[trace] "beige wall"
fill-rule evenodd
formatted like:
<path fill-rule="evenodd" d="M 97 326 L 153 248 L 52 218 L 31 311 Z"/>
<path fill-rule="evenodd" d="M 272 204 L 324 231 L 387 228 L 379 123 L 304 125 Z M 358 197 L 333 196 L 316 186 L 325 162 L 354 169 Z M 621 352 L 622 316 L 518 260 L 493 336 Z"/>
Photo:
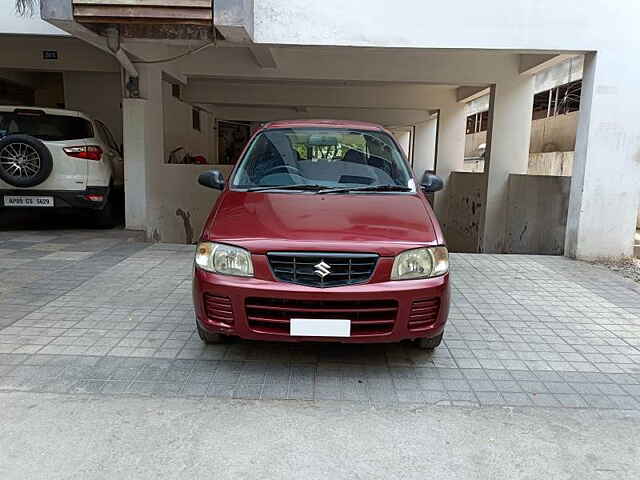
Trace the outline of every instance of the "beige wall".
<path fill-rule="evenodd" d="M 529 157 L 528 174 L 533 175 L 571 176 L 573 166 L 574 154 L 573 150 L 568 152 L 557 152 L 535 153 L 530 153 Z"/>
<path fill-rule="evenodd" d="M 579 112 L 570 112 L 572 113 L 532 121 L 530 151 L 530 153 L 553 152 L 566 152 L 575 150 L 575 145 L 578 116 Z M 486 132 L 480 132 L 478 133 L 466 135 L 465 142 L 465 157 L 473 157 L 478 155 L 477 147 L 486 142 Z"/>
<path fill-rule="evenodd" d="M 549 152 L 564 152 L 573 151 L 575 148 L 577 126 L 578 112 L 573 112 L 568 114 L 555 116 L 547 118 L 532 121 L 532 126 L 530 150 L 531 153 Z"/>
<path fill-rule="evenodd" d="M 443 227 L 449 250 L 456 252 L 478 252 L 481 240 L 480 228 L 484 211 L 484 201 L 486 188 L 485 175 L 467 172 L 452 172 L 450 176 L 450 186 L 448 192 L 437 192 L 436 196 L 444 194 L 449 196 L 449 214 L 450 222 Z"/>
<path fill-rule="evenodd" d="M 421 179 L 425 171 L 435 169 L 435 160 L 437 129 L 437 124 L 438 120 L 434 117 L 425 122 L 418 123 L 415 127 L 415 145 L 413 167 L 417 179 Z"/>
<path fill-rule="evenodd" d="M 65 104 L 65 98 L 62 75 L 58 73 L 42 73 L 36 77 L 37 79 L 34 90 L 34 104 L 37 106 L 53 108 L 60 108 L 60 106 Z"/>
<path fill-rule="evenodd" d="M 169 153 L 180 145 L 192 156 L 201 155 L 205 157 L 209 163 L 215 163 L 216 154 L 214 146 L 215 142 L 214 120 L 212 112 L 200 110 L 200 131 L 194 129 L 192 122 L 192 105 L 173 96 L 171 90 L 171 83 L 163 81 L 164 131 L 165 161 L 168 161 Z"/>
<path fill-rule="evenodd" d="M 398 143 L 411 163 L 412 160 L 412 136 L 410 128 L 404 129 L 393 128 L 389 130 L 395 138 Z"/>
<path fill-rule="evenodd" d="M 123 133 L 122 98 L 120 78 L 120 73 L 92 72 L 80 72 L 72 71 L 63 73 L 65 108 L 81 111 L 102 122 L 108 127 L 118 144 L 122 143 Z"/>
<path fill-rule="evenodd" d="M 559 176 L 529 175 L 510 175 L 507 207 L 508 215 L 506 226 L 506 253 L 560 255 L 564 254 L 564 245 L 571 178 Z"/>
<path fill-rule="evenodd" d="M 547 152 L 545 153 L 530 153 L 529 156 L 527 173 L 532 175 L 571 176 L 572 172 L 574 156 L 574 152 Z M 465 160 L 463 171 L 468 172 L 482 173 L 484 170 L 484 160 L 481 159 Z"/>
<path fill-rule="evenodd" d="M 67 37 L 20 35 L 2 36 L 2 55 L 0 55 L 0 68 L 36 71 L 55 71 L 60 72 L 69 71 L 120 72 L 120 66 L 116 58 L 76 38 Z M 49 60 L 43 59 L 42 50 L 56 50 L 59 56 L 57 60 Z M 10 21 L 15 21 L 16 17 L 12 15 Z"/>
<path fill-rule="evenodd" d="M 201 172 L 214 168 L 210 165 L 173 165 L 165 163 L 166 154 L 164 129 L 169 126 L 169 138 L 182 128 L 191 127 L 191 107 L 165 97 L 167 90 L 160 67 L 140 65 L 142 99 L 124 99 L 125 137 L 125 184 L 127 228 L 144 230 L 149 240 L 182 243 L 196 241 L 206 218 L 220 192 L 197 185 L 197 177 Z M 228 175 L 230 169 L 223 167 L 224 175 Z M 203 130 L 206 128 L 203 120 Z"/>

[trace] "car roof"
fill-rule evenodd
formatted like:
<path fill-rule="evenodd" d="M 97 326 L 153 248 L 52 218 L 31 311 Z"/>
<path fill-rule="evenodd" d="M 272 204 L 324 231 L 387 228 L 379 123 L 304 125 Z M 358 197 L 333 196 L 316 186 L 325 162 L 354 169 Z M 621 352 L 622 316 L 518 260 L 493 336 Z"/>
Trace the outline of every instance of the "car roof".
<path fill-rule="evenodd" d="M 314 119 L 308 120 L 305 119 L 301 120 L 285 120 L 269 122 L 262 127 L 263 130 L 268 129 L 299 128 L 325 128 L 348 129 L 360 130 L 379 131 L 386 131 L 381 125 L 365 122 L 340 120 L 320 119 Z"/>
<path fill-rule="evenodd" d="M 22 110 L 26 111 L 31 110 L 35 110 L 43 112 L 50 115 L 61 115 L 66 116 L 81 117 L 86 119 L 91 120 L 87 115 L 79 111 L 66 109 L 48 108 L 44 107 L 32 106 L 8 105 L 0 105 L 0 112 L 12 112 L 16 110 Z"/>

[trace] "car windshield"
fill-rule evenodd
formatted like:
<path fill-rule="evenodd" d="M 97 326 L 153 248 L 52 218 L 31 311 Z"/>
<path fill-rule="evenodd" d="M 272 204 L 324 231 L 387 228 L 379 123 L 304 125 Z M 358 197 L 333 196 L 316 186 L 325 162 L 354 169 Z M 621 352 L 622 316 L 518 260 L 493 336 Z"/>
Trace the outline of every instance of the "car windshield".
<path fill-rule="evenodd" d="M 232 188 L 256 191 L 278 191 L 278 186 L 287 191 L 321 191 L 330 189 L 334 192 L 356 192 L 360 193 L 380 191 L 415 191 L 415 185 L 408 167 L 396 144 L 387 133 L 378 131 L 326 128 L 288 128 L 282 129 L 266 130 L 255 137 L 241 160 L 231 184 Z"/>
<path fill-rule="evenodd" d="M 93 130 L 90 122 L 82 118 L 78 117 L 62 115 L 49 115 L 47 114 L 27 111 L 25 112 L 0 112 L 0 138 L 13 134 L 23 134 L 30 135 L 44 141 L 51 141 L 74 140 L 93 137 Z"/>

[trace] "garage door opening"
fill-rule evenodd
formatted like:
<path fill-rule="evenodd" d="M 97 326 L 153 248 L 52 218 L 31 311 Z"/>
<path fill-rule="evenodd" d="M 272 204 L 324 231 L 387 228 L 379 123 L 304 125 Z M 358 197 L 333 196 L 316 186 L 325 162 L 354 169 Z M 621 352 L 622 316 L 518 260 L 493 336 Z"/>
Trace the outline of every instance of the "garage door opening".
<path fill-rule="evenodd" d="M 124 199 L 124 164 L 122 148 L 122 127 L 120 78 L 118 74 L 0 70 L 0 207 L 2 211 L 1 228 L 62 228 L 111 227 L 123 225 Z M 96 85 L 100 85 L 100 95 L 96 95 Z"/>

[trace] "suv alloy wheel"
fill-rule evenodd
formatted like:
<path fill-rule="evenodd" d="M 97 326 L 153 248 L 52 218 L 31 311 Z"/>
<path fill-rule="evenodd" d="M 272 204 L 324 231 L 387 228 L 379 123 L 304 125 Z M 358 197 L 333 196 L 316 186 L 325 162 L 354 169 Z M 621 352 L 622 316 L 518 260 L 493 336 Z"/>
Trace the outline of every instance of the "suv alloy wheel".
<path fill-rule="evenodd" d="M 39 185 L 47 179 L 51 173 L 53 166 L 52 156 L 49 150 L 40 140 L 28 135 L 15 134 L 6 136 L 0 140 L 0 179 L 13 186 L 24 188 Z"/>

